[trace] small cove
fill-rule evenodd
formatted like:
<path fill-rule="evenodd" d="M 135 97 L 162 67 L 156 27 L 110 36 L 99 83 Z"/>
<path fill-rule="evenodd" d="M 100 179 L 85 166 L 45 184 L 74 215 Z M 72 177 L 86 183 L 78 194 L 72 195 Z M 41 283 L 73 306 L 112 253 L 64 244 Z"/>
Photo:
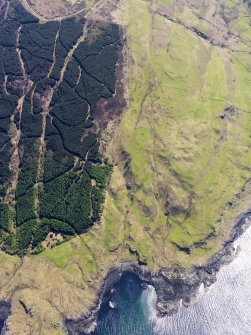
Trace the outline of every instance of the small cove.
<path fill-rule="evenodd" d="M 135 274 L 125 272 L 119 282 L 112 291 L 104 296 L 101 308 L 98 317 L 95 335 L 189 335 L 239 335 L 250 334 L 251 322 L 251 227 L 246 230 L 244 234 L 233 243 L 238 254 L 231 264 L 222 267 L 217 276 L 217 281 L 213 286 L 206 290 L 202 286 L 197 300 L 191 307 L 181 307 L 179 311 L 172 316 L 161 318 L 157 316 L 157 312 L 155 307 L 156 301 L 156 294 L 153 287 L 148 285 L 146 289 L 143 288 L 139 279 Z M 111 301 L 115 308 L 108 305 Z"/>

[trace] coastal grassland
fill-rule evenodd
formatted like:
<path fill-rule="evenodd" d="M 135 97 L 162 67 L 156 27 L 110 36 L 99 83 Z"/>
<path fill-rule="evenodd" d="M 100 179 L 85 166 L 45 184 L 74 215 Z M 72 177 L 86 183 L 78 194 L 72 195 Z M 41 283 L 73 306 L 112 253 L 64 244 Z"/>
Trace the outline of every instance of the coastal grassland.
<path fill-rule="evenodd" d="M 126 211 L 127 238 L 126 242 L 134 252 L 139 253 L 139 258 L 153 268 L 177 262 L 186 266 L 203 260 L 202 254 L 207 258 L 218 250 L 222 240 L 226 236 L 230 222 L 219 222 L 225 209 L 233 219 L 240 208 L 233 201 L 250 177 L 250 97 L 248 93 L 250 86 L 250 56 L 240 52 L 232 52 L 231 48 L 214 46 L 183 25 L 171 22 L 153 11 L 154 6 L 140 0 L 127 2 L 123 8 L 123 13 L 127 12 L 127 20 L 126 26 L 129 55 L 128 65 L 129 97 L 128 108 L 117 130 L 111 151 L 125 180 L 125 189 L 119 191 L 125 195 Z M 120 152 L 127 152 L 129 163 L 126 168 Z M 122 206 L 120 197 L 118 202 L 112 193 L 113 207 Z M 183 7 L 181 18 L 191 9 Z M 122 16 L 118 11 L 116 16 L 119 21 Z M 243 49 L 245 44 L 241 41 L 239 47 Z M 243 199 L 243 206 L 247 208 L 247 202 Z M 209 241 L 214 235 L 214 244 Z M 189 19 L 191 26 L 194 20 Z"/>

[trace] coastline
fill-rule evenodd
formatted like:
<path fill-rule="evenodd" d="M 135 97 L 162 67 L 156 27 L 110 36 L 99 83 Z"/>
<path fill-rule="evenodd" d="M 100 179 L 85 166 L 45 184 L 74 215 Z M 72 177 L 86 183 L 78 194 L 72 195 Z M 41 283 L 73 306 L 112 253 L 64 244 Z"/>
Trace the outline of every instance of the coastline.
<path fill-rule="evenodd" d="M 0 334 L 2 335 L 6 334 L 6 330 L 7 330 L 6 326 L 6 322 L 11 313 L 11 305 L 10 301 L 6 300 L 1 300 L 0 303 Z"/>
<path fill-rule="evenodd" d="M 125 272 L 131 272 L 138 276 L 143 287 L 147 285 L 153 286 L 156 291 L 157 297 L 157 303 L 156 307 L 159 317 L 163 317 L 167 315 L 171 315 L 177 312 L 181 305 L 181 301 L 183 306 L 187 307 L 196 301 L 201 285 L 209 287 L 217 281 L 217 274 L 222 266 L 230 264 L 238 255 L 238 251 L 234 248 L 233 244 L 246 230 L 250 226 L 251 210 L 248 210 L 237 217 L 233 226 L 229 239 L 224 242 L 219 252 L 210 258 L 205 264 L 198 266 L 194 266 L 188 269 L 181 267 L 172 267 L 162 268 L 157 272 L 152 272 L 148 270 L 146 266 L 139 265 L 130 261 L 122 263 L 120 267 L 110 269 L 103 283 L 101 290 L 97 293 L 97 297 L 93 305 L 89 312 L 75 319 L 68 319 L 64 320 L 64 329 L 68 335 L 74 335 L 79 332 L 86 335 L 93 334 L 97 324 L 97 319 L 104 296 L 110 292 L 119 281 Z"/>

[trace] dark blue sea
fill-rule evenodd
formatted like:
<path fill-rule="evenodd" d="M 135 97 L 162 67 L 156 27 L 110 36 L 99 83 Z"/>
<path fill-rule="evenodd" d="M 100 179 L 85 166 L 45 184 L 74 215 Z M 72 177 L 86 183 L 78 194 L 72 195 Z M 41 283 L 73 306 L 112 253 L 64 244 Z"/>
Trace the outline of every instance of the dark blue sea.
<path fill-rule="evenodd" d="M 6 329 L 5 324 L 5 323 L 7 319 L 10 314 L 11 309 L 11 305 L 10 302 L 3 300 L 4 301 L 0 301 L 0 335 L 4 334 Z"/>
<path fill-rule="evenodd" d="M 0 335 L 2 331 L 4 326 L 4 321 L 0 320 Z"/>
<path fill-rule="evenodd" d="M 153 287 L 149 286 L 145 289 L 142 288 L 139 280 L 134 274 L 129 273 L 125 273 L 113 292 L 109 294 L 104 298 L 98 319 L 95 335 L 251 335 L 251 228 L 249 228 L 242 237 L 235 242 L 236 254 L 235 260 L 229 265 L 223 267 L 219 273 L 217 282 L 209 289 L 205 290 L 203 286 L 200 289 L 197 302 L 187 308 L 182 306 L 178 313 L 170 317 L 158 318 L 156 311 L 156 294 Z"/>

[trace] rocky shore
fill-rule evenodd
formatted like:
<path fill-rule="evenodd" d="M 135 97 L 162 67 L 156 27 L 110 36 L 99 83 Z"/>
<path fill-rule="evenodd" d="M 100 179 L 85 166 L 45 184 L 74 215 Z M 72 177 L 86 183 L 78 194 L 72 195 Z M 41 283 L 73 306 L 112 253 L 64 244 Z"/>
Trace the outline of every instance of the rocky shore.
<path fill-rule="evenodd" d="M 10 314 L 11 310 L 11 303 L 9 301 L 3 300 L 1 301 L 0 302 L 0 334 L 3 335 L 5 334 L 6 330 L 6 321 Z"/>
<path fill-rule="evenodd" d="M 99 311 L 102 301 L 105 295 L 112 291 L 113 287 L 118 283 L 121 277 L 124 272 L 132 272 L 138 276 L 142 282 L 142 285 L 151 285 L 155 288 L 157 296 L 157 309 L 160 316 L 171 315 L 177 312 L 182 302 L 182 306 L 188 306 L 196 300 L 201 286 L 208 287 L 212 285 L 217 280 L 216 276 L 221 267 L 232 262 L 238 253 L 234 247 L 234 243 L 243 233 L 247 229 L 251 222 L 251 210 L 241 215 L 237 218 L 229 240 L 225 242 L 220 251 L 205 264 L 201 266 L 197 266 L 187 269 L 180 267 L 161 268 L 157 273 L 153 273 L 147 270 L 146 266 L 142 266 L 128 262 L 124 262 L 120 268 L 110 270 L 104 282 L 102 290 L 99 293 L 93 307 L 88 314 L 80 316 L 78 319 L 69 319 L 65 320 L 65 330 L 69 335 L 84 334 L 91 334 L 94 332 Z"/>

